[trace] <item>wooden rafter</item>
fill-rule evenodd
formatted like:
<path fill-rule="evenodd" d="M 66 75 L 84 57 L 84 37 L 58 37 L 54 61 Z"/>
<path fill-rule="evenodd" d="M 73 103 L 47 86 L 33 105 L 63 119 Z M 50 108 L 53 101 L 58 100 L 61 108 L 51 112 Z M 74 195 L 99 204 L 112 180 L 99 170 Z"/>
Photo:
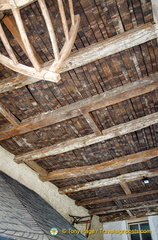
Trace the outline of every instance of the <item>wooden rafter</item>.
<path fill-rule="evenodd" d="M 22 49 L 25 54 L 27 55 L 27 52 L 26 47 L 23 42 L 21 38 L 21 36 L 19 32 L 16 24 L 15 19 L 13 16 L 14 15 L 7 15 L 3 18 L 3 22 L 11 33 L 15 39 Z M 40 56 L 35 50 L 32 44 L 30 42 L 30 45 L 34 54 L 35 55 L 37 59 L 40 64 L 43 64 L 43 61 Z"/>
<path fill-rule="evenodd" d="M 120 207 L 118 210 L 118 207 L 114 207 L 111 209 L 107 208 L 93 209 L 89 211 L 90 215 L 99 215 L 112 213 L 125 211 L 128 210 L 134 210 L 141 209 L 145 208 L 158 207 L 158 200 L 151 200 L 153 201 L 149 200 L 151 201 L 138 202 L 138 203 L 134 205 L 139 205 L 137 206 L 132 207 L 132 204 L 130 208 L 129 204 L 127 208 L 125 204 L 124 206 L 125 207 L 121 209 Z M 158 213 L 158 210 L 157 211 Z"/>
<path fill-rule="evenodd" d="M 34 50 L 27 35 L 23 21 L 20 12 L 20 7 L 33 2 L 31 1 L 26 1 L 22 0 L 20 5 L 18 0 L 3 0 L 0 4 L 0 11 L 5 10 L 9 8 L 12 12 L 14 16 L 20 37 L 20 42 L 22 39 L 22 44 L 25 51 L 33 66 L 34 67 L 29 67 L 23 64 L 19 64 L 15 57 L 10 45 L 4 43 L 4 45 L 9 53 L 10 58 L 7 57 L 0 53 L 0 60 L 2 64 L 16 72 L 32 77 L 35 77 L 41 80 L 41 79 L 56 82 L 60 80 L 60 76 L 59 73 L 62 67 L 64 62 L 69 55 L 74 44 L 78 30 L 80 21 L 79 15 L 74 15 L 72 4 L 72 0 L 69 0 L 69 4 L 70 10 L 69 8 L 71 19 L 71 25 L 70 29 L 69 29 L 62 0 L 58 1 L 59 10 L 61 17 L 62 21 L 62 25 L 66 38 L 64 45 L 60 52 L 59 51 L 58 45 L 55 34 L 53 25 L 46 5 L 45 0 L 38 0 L 43 15 L 47 26 L 54 54 L 55 60 L 54 58 L 50 65 L 46 63 L 41 65 L 37 58 Z M 1 38 L 6 42 L 6 38 L 4 34 L 3 28 L 1 26 L 0 30 Z"/>
<path fill-rule="evenodd" d="M 26 162 L 31 160 L 42 159 L 42 158 L 51 156 L 63 153 L 74 150 L 75 149 L 79 149 L 100 142 L 119 136 L 127 134 L 144 128 L 154 124 L 158 123 L 158 113 L 154 113 L 140 118 L 121 124 L 117 125 L 102 131 L 102 135 L 101 136 L 97 136 L 94 134 L 86 135 L 86 136 L 73 139 L 57 144 L 47 147 L 41 148 L 39 152 L 39 150 L 35 150 L 27 153 L 17 155 L 15 158 L 15 162 L 19 163 L 22 162 Z"/>
<path fill-rule="evenodd" d="M 94 120 L 92 116 L 89 112 L 85 111 L 82 109 L 80 109 L 81 115 L 82 113 L 84 117 L 91 128 L 95 134 L 97 136 L 102 135 L 102 132 L 101 131 Z"/>
<path fill-rule="evenodd" d="M 85 199 L 78 201 L 76 201 L 76 205 L 81 206 L 91 205 L 96 204 L 109 202 L 117 200 L 125 200 L 130 198 L 133 199 L 131 198 L 136 198 L 144 196 L 158 193 L 158 190 L 149 190 L 151 191 L 147 191 L 139 193 L 133 193 L 125 195 L 118 196 L 116 197 L 111 197 L 95 198 Z"/>
<path fill-rule="evenodd" d="M 113 216 L 111 215 L 113 214 L 109 214 L 113 217 L 111 218 L 108 217 L 110 215 L 105 215 L 99 217 L 99 221 L 102 223 L 107 222 L 117 221 L 124 220 L 135 219 L 137 222 L 138 218 L 140 218 L 150 216 L 157 215 L 158 213 L 157 211 L 153 211 L 155 212 L 150 212 L 142 213 L 135 215 L 131 218 L 130 216 L 122 215 L 121 213 L 121 216 Z"/>
<path fill-rule="evenodd" d="M 123 182 L 121 182 L 120 185 L 121 187 L 124 191 L 126 195 L 132 194 L 131 193 L 131 191 L 128 186 L 127 183 Z M 144 162 L 144 161 L 143 160 L 143 162 Z"/>
<path fill-rule="evenodd" d="M 39 173 L 40 176 L 47 176 L 48 172 L 43 168 L 39 166 L 36 162 L 32 161 L 29 161 L 27 164 L 28 166 L 38 173 Z"/>
<path fill-rule="evenodd" d="M 99 188 L 107 186 L 116 185 L 114 184 L 119 184 L 122 182 L 128 182 L 142 179 L 145 176 L 150 178 L 156 176 L 158 176 L 158 169 L 151 169 L 149 170 L 139 171 L 126 174 L 118 176 L 118 177 L 113 178 L 103 179 L 91 182 L 89 182 L 84 184 L 80 184 L 69 186 L 62 188 L 59 189 L 59 192 L 62 194 L 66 194 L 74 192 L 83 191 L 83 190 Z"/>
<path fill-rule="evenodd" d="M 150 24 L 145 24 L 141 26 L 124 33 L 120 34 L 116 36 L 99 43 L 93 44 L 81 50 L 71 53 L 71 55 L 65 60 L 64 64 L 61 69 L 61 72 L 65 72 L 70 70 L 87 64 L 93 61 L 99 60 L 100 59 L 130 48 L 146 42 L 150 40 L 154 39 L 158 37 L 158 28 L 157 24 L 153 25 L 149 23 Z M 45 73 L 38 74 L 37 78 L 35 78 L 33 74 L 30 73 L 30 78 L 26 77 L 23 76 L 20 80 L 18 75 L 13 82 L 9 77 L 5 82 L 7 82 L 6 83 L 11 81 L 12 83 L 11 85 L 7 87 L 8 89 L 12 90 L 15 84 L 16 87 L 21 87 L 38 81 L 41 79 L 49 80 L 50 76 L 49 72 L 45 70 Z M 52 67 L 53 61 L 50 61 L 50 62 L 46 64 L 48 68 L 48 69 Z M 56 76 L 56 81 L 59 81 L 59 77 Z M 11 64 L 11 62 L 8 62 L 8 68 Z M 7 65 L 7 61 L 4 60 Z M 27 71 L 31 69 L 27 68 Z M 55 80 L 55 75 L 53 77 Z M 2 7 L 1 4 L 0 7 Z M 2 58 L 1 61 L 3 60 Z"/>
<path fill-rule="evenodd" d="M 12 129 L 9 125 L 8 129 L 6 126 L 0 133 L 0 140 L 6 139 L 16 135 L 22 134 L 31 131 L 57 123 L 71 118 L 76 117 L 81 115 L 80 109 L 85 108 L 83 109 L 89 111 L 94 111 L 100 108 L 106 107 L 123 101 L 149 92 L 154 90 L 158 88 L 158 73 L 151 75 L 142 79 L 138 81 L 129 83 L 119 87 L 113 89 L 93 97 L 88 98 L 77 102 L 67 106 L 62 107 L 56 110 L 43 113 L 29 119 L 23 120 L 18 128 Z M 0 92 L 8 91 L 8 86 L 6 82 L 2 80 L 2 85 L 0 85 Z M 19 76 L 20 81 L 24 80 L 23 77 Z M 12 81 L 15 81 L 10 79 L 10 86 L 12 85 Z"/>
<path fill-rule="evenodd" d="M 158 147 L 156 148 L 155 148 L 125 156 L 101 163 L 93 165 L 79 167 L 62 169 L 53 171 L 49 173 L 46 177 L 41 177 L 42 182 L 43 181 L 48 181 L 60 179 L 65 179 L 75 177 L 79 177 L 94 174 L 98 174 L 102 172 L 106 172 L 114 170 L 142 162 L 144 162 L 148 160 L 157 156 L 158 156 Z M 121 183 L 121 186 L 127 194 L 131 193 L 127 185 L 126 187 L 126 183 Z"/>

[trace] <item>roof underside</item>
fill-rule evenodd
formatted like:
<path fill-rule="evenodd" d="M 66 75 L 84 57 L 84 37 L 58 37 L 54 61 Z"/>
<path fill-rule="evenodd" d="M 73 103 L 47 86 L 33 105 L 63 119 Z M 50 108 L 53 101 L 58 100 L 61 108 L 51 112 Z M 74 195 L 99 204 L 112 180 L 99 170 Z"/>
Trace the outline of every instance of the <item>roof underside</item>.
<path fill-rule="evenodd" d="M 29 165 L 29 156 L 35 156 L 30 162 L 36 163 L 49 174 L 61 169 L 66 170 L 73 168 L 83 167 L 82 174 L 70 174 L 66 177 L 58 176 L 49 180 L 70 197 L 76 200 L 76 204 L 85 206 L 93 214 L 99 215 L 101 221 L 111 221 L 119 219 L 128 219 L 134 216 L 144 216 L 158 213 L 158 176 L 157 172 L 158 166 L 158 91 L 157 87 L 158 71 L 158 48 L 156 38 L 143 43 L 106 57 L 68 71 L 61 73 L 61 80 L 57 83 L 48 82 L 43 80 L 20 87 L 20 85 L 14 89 L 3 90 L 4 79 L 11 79 L 16 73 L 1 65 L 0 70 L 1 85 L 0 101 L 7 110 L 22 124 L 27 127 L 12 126 L 4 115 L 0 113 L 0 145 L 18 157 L 22 156 L 24 162 Z M 113 39 L 117 35 L 124 33 L 148 23 L 153 23 L 152 9 L 150 0 L 80 0 L 74 2 L 75 14 L 79 14 L 81 18 L 80 26 L 72 52 L 79 51 L 94 43 L 105 41 L 109 38 Z M 21 10 L 21 15 L 31 42 L 43 62 L 50 61 L 54 58 L 48 33 L 37 1 Z M 60 26 L 61 22 L 55 0 L 46 0 L 47 5 L 57 33 L 58 46 L 62 47 L 64 40 L 63 32 Z M 19 62 L 31 66 L 28 58 L 9 31 L 5 25 L 4 27 L 7 36 Z M 112 93 L 114 98 L 116 93 L 112 91 L 128 84 L 132 90 L 118 95 L 116 100 L 109 100 L 108 94 L 98 103 L 93 98 L 101 94 Z M 138 83 L 146 78 L 150 81 L 152 75 L 156 76 L 152 87 L 148 90 L 144 87 L 140 88 L 138 92 L 132 87 L 134 82 Z M 126 161 L 117 167 L 117 159 L 142 152 L 143 160 L 138 162 Z M 100 172 L 97 164 L 106 163 L 116 167 L 108 169 L 108 164 Z M 150 177 L 150 183 L 146 185 L 142 184 L 143 173 Z M 96 181 L 109 179 L 109 183 L 99 185 Z M 0 44 L 1 50 L 7 57 L 7 53 L 1 41 Z M 135 174 L 136 176 L 130 179 L 126 174 Z M 51 112 L 52 118 L 47 121 L 47 116 Z M 89 165 L 95 168 L 95 172 L 90 171 Z M 36 116 L 37 123 L 31 128 Z M 123 179 L 112 183 L 112 179 L 119 179 Z M 117 127 L 121 127 L 122 131 L 117 131 Z M 76 184 L 77 191 L 72 190 Z M 65 9 L 67 9 L 67 1 L 65 1 Z M 90 103 L 84 102 L 88 98 Z M 115 158 L 116 163 L 112 164 Z M 148 154 L 151 149 L 152 153 Z M 70 109 L 74 106 L 74 110 Z"/>

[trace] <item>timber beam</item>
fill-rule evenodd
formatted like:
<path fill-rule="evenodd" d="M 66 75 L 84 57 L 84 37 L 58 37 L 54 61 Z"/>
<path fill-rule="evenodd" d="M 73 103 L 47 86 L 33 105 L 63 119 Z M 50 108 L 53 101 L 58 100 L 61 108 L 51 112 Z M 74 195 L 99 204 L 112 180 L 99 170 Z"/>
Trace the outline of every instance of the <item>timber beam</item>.
<path fill-rule="evenodd" d="M 81 109 L 84 109 L 84 111 L 91 112 L 101 108 L 109 106 L 126 100 L 152 91 L 158 88 L 158 73 L 148 76 L 150 77 L 145 77 L 138 81 L 125 84 L 125 85 L 121 86 L 100 94 L 77 102 L 60 108 L 56 110 L 43 113 L 39 114 L 34 117 L 29 118 L 22 121 L 19 127 L 15 128 L 11 127 L 4 127 L 4 129 L 0 131 L 0 141 L 18 135 L 22 134 L 44 127 L 70 119 L 81 115 Z M 4 90 L 0 86 L 0 92 Z M 5 84 L 5 89 L 7 89 L 7 84 Z M 19 76 L 22 81 L 23 77 Z M 1 80 L 4 81 L 6 80 Z M 97 130 L 97 125 L 96 128 Z"/>
<path fill-rule="evenodd" d="M 124 135 L 129 133 L 134 132 L 154 124 L 158 123 L 158 113 L 154 113 L 122 124 L 117 125 L 102 131 L 102 135 L 101 136 L 97 136 L 94 134 L 86 135 L 86 136 L 73 139 L 57 144 L 47 147 L 41 148 L 39 152 L 39 149 L 25 153 L 17 155 L 14 159 L 16 163 L 26 162 L 32 160 L 42 159 L 42 158 L 60 154 L 63 153 L 74 150 L 74 149 L 78 149 L 104 141 L 115 137 Z"/>
<path fill-rule="evenodd" d="M 149 170 L 145 170 L 129 173 L 118 176 L 114 178 L 101 179 L 101 180 L 94 181 L 82 184 L 73 185 L 65 187 L 59 189 L 59 192 L 62 194 L 67 194 L 69 193 L 82 191 L 92 189 L 99 188 L 107 186 L 111 186 L 114 185 L 119 184 L 122 182 L 129 182 L 133 181 L 140 180 L 145 176 L 149 178 L 151 178 L 157 176 L 158 176 L 158 169 L 151 169 Z"/>
<path fill-rule="evenodd" d="M 90 215 L 99 215 L 112 213 L 125 211 L 128 210 L 132 210 L 130 211 L 134 210 L 141 209 L 145 208 L 158 207 L 158 200 L 151 200 L 153 201 L 149 200 L 151 201 L 136 202 L 138 203 L 131 204 L 126 206 L 125 204 L 124 207 L 125 208 L 118 208 L 117 206 L 108 208 L 101 208 L 95 209 L 91 209 L 89 212 Z"/>
<path fill-rule="evenodd" d="M 123 195 L 115 197 L 111 197 L 107 198 L 109 197 L 99 198 L 92 198 L 81 200 L 76 201 L 76 205 L 79 206 L 83 206 L 97 204 L 109 202 L 119 200 L 125 200 L 130 198 L 133 199 L 131 198 L 136 198 L 144 196 L 153 194 L 157 194 L 158 192 L 158 190 L 152 190 L 148 191 L 139 193 L 132 193 L 127 195 Z"/>
<path fill-rule="evenodd" d="M 144 43 L 153 39 L 158 38 L 158 25 L 156 24 L 147 23 L 138 27 L 128 31 L 120 34 L 101 42 L 93 44 L 81 50 L 71 53 L 70 55 L 65 62 L 61 70 L 61 73 L 64 72 L 80 67 L 97 60 L 107 57 L 111 55 L 119 52 L 133 47 Z M 22 76 L 22 79 L 20 78 L 18 73 L 13 80 L 9 78 L 4 81 L 1 81 L 0 87 L 0 91 L 10 91 L 16 88 L 19 88 L 26 85 L 40 81 L 41 80 L 33 77 Z M 48 70 L 52 65 L 53 61 L 51 61 L 47 63 Z M 0 3 L 0 7 L 1 9 L 4 5 Z M 6 84 L 8 85 L 6 88 Z M 1 90 L 4 89 L 6 90 Z"/>
<path fill-rule="evenodd" d="M 104 172 L 104 173 L 110 171 L 118 169 L 124 167 L 129 166 L 133 164 L 137 164 L 141 162 L 144 162 L 148 160 L 157 156 L 158 156 L 158 147 L 151 149 L 132 154 L 101 163 L 97 164 L 79 167 L 62 169 L 58 170 L 55 170 L 51 172 L 45 177 L 43 177 L 39 178 L 43 181 L 50 181 L 54 180 L 71 178 L 84 176 L 94 174 L 98 174 Z M 122 182 L 121 185 L 125 193 L 129 194 L 131 193 L 127 185 L 127 184 Z"/>

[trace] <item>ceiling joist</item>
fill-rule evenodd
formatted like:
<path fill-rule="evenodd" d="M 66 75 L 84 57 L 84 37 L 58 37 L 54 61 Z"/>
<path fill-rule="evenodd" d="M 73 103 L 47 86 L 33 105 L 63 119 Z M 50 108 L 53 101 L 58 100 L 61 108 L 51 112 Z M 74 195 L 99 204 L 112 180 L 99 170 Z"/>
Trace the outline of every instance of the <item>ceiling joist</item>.
<path fill-rule="evenodd" d="M 158 25 L 154 24 L 148 23 L 123 33 L 101 42 L 93 44 L 81 50 L 71 53 L 69 57 L 65 61 L 63 66 L 61 70 L 61 72 L 66 72 L 75 68 L 83 66 L 89 63 L 103 58 L 119 52 L 133 47 L 144 43 L 153 39 L 158 38 Z M 10 91 L 16 88 L 19 88 L 26 85 L 37 82 L 38 81 L 44 79 L 44 75 L 47 74 L 47 78 L 49 78 L 50 77 L 48 72 L 43 72 L 38 74 L 39 79 L 35 78 L 33 74 L 35 74 L 36 73 L 32 72 L 32 77 L 22 76 L 20 79 L 18 74 L 12 79 L 9 78 L 4 80 L 2 84 L 5 84 L 4 88 L 0 86 L 0 92 L 3 91 Z M 47 63 L 47 69 L 49 69 L 52 65 L 53 61 L 51 61 Z M 59 76 L 55 76 L 54 74 L 54 78 L 58 81 Z M 7 59 L 1 59 L 4 60 L 6 64 L 10 64 L 9 62 L 7 63 Z M 0 7 L 2 7 L 1 4 Z M 8 84 L 8 86 L 5 85 Z M 1 90 L 4 89 L 6 90 Z"/>
<path fill-rule="evenodd" d="M 83 108 L 84 111 L 91 112 L 101 108 L 109 106 L 123 101 L 152 91 L 158 88 L 158 73 L 155 74 L 148 76 L 150 77 L 145 77 L 138 81 L 125 84 L 125 85 L 121 86 L 100 94 L 96 96 L 88 98 L 66 106 L 59 108 L 59 109 L 43 113 L 22 121 L 19 127 L 15 128 L 10 127 L 6 127 L 0 131 L 0 140 L 4 140 L 13 136 L 18 135 L 25 133 L 44 127 L 75 117 L 80 116 Z M 2 86 L 0 83 L 0 92 L 2 92 L 3 87 L 7 90 L 7 86 L 6 81 L 4 85 L 3 85 L 4 81 L 2 79 Z M 21 80 L 24 78 L 19 76 Z"/>
<path fill-rule="evenodd" d="M 21 122 L 6 108 L 1 102 L 0 105 L 0 112 L 13 126 L 14 127 L 18 127 L 19 126 Z"/>
<path fill-rule="evenodd" d="M 126 174 L 121 175 L 114 178 L 103 179 L 91 182 L 89 182 L 84 184 L 80 184 L 69 186 L 62 188 L 59 189 L 59 192 L 62 194 L 67 194 L 69 193 L 81 191 L 91 189 L 99 188 L 107 186 L 116 185 L 114 184 L 119 184 L 122 182 L 128 182 L 142 179 L 145 176 L 149 178 L 153 177 L 158 176 L 158 169 L 151 169 L 149 170 L 139 171 Z"/>
<path fill-rule="evenodd" d="M 68 178 L 79 177 L 94 174 L 98 174 L 102 172 L 106 172 L 114 170 L 134 164 L 138 164 L 138 163 L 146 161 L 157 156 L 158 156 L 158 147 L 155 148 L 151 149 L 144 151 L 143 151 L 115 159 L 101 163 L 93 165 L 79 167 L 71 168 L 56 170 L 51 172 L 45 177 L 41 177 L 42 182 L 43 181 L 48 181 L 62 179 L 66 179 Z M 124 188 L 124 191 L 128 194 L 130 194 L 128 189 L 127 191 L 127 188 L 126 183 L 121 183 L 122 188 Z"/>
<path fill-rule="evenodd" d="M 115 137 L 124 135 L 144 128 L 152 125 L 158 123 L 158 113 L 154 113 L 122 124 L 117 125 L 102 131 L 102 135 L 101 136 L 97 136 L 94 134 L 86 135 L 86 136 L 73 139 L 57 144 L 47 147 L 41 148 L 39 152 L 39 149 L 22 154 L 17 155 L 14 160 L 18 163 L 25 162 L 32 160 L 41 159 L 45 157 L 47 157 L 59 154 L 71 151 L 75 149 L 79 149 L 84 147 L 98 143 Z"/>
<path fill-rule="evenodd" d="M 118 209 L 117 205 L 116 207 L 112 207 L 112 209 L 106 210 L 106 208 L 98 209 L 93 209 L 89 211 L 90 215 L 99 215 L 112 213 L 125 211 L 128 210 L 132 211 L 133 210 L 141 209 L 146 208 L 148 209 L 152 207 L 158 207 L 158 201 L 156 200 L 150 201 L 152 200 L 145 202 L 139 202 L 136 204 L 134 205 L 140 205 L 138 206 L 130 207 L 129 204 L 127 208 L 125 204 L 124 207 L 125 208 L 120 209 L 122 208 Z M 158 210 L 157 211 L 158 213 Z"/>

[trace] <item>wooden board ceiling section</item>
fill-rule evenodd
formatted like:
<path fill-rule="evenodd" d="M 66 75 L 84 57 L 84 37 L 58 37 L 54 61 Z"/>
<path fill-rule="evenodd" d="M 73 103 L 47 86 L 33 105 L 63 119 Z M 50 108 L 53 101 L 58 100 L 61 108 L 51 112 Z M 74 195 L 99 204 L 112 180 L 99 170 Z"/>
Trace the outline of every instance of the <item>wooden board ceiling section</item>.
<path fill-rule="evenodd" d="M 15 155 L 15 162 L 20 163 L 24 162 L 38 173 L 41 181 L 50 181 L 58 187 L 61 194 L 66 194 L 77 202 L 76 204 L 86 207 L 91 215 L 98 214 L 101 222 L 118 220 L 157 214 L 158 210 L 158 66 L 158 25 L 154 22 L 152 5 L 150 0 L 73 0 L 75 15 L 80 14 L 80 24 L 76 39 L 70 55 L 61 69 L 61 80 L 56 83 L 22 75 L 14 72 L 0 64 L 0 145 Z M 46 25 L 38 1 L 34 1 L 30 5 L 23 7 L 20 11 L 27 34 L 38 59 L 42 63 L 49 64 L 53 61 L 54 55 Z M 29 59 L 15 32 L 17 31 L 16 25 L 10 28 L 13 18 L 10 11 L 5 11 L 1 21 L 3 28 L 16 57 L 21 64 L 32 66 Z M 56 0 L 45 0 L 52 21 L 60 50 L 63 46 L 65 39 L 57 4 Z M 1 40 L 0 47 L 2 55 L 9 56 Z M 70 16 L 68 10 L 68 1 L 64 1 L 66 16 L 69 20 Z M 147 185 L 142 182 L 143 177 L 147 177 L 150 181 Z"/>

